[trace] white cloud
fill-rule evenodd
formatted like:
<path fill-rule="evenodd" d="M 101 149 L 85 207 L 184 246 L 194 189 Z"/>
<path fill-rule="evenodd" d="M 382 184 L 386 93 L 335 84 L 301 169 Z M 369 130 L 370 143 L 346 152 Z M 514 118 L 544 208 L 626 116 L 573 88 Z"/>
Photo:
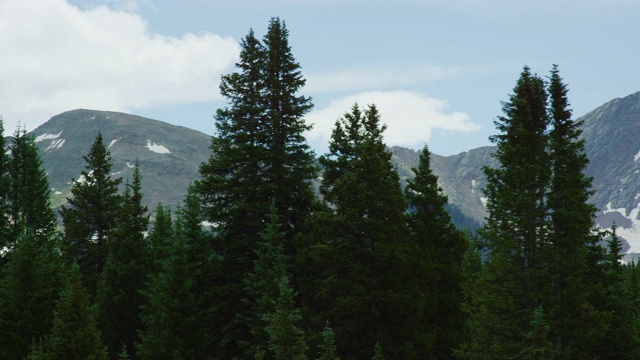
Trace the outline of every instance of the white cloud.
<path fill-rule="evenodd" d="M 77 108 L 88 108 L 117 111 L 129 111 L 160 105 L 175 105 L 215 100 L 219 97 L 218 86 L 221 73 L 226 73 L 236 60 L 240 50 L 236 41 L 209 33 L 196 35 L 189 33 L 179 38 L 150 33 L 144 18 L 135 13 L 111 9 L 104 5 L 82 10 L 62 0 L 2 0 L 0 4 L 0 73 L 4 85 L 0 88 L 0 111 L 4 116 L 8 132 L 12 131 L 19 120 L 29 131 L 60 112 Z M 131 10 L 140 2 L 123 0 L 120 5 Z"/>
<path fill-rule="evenodd" d="M 405 91 L 373 92 L 365 92 L 331 101 L 328 107 L 310 113 L 306 119 L 315 126 L 308 135 L 309 143 L 321 154 L 326 152 L 331 133 L 337 119 L 351 110 L 353 104 L 357 102 L 362 109 L 370 104 L 375 104 L 380 113 L 381 121 L 388 126 L 384 134 L 386 144 L 390 146 L 404 146 L 418 150 L 429 140 L 433 131 L 438 130 L 466 132 L 480 130 L 479 126 L 470 121 L 470 117 L 466 114 L 461 112 L 446 112 L 448 104 L 442 100 L 428 97 L 420 93 Z"/>
<path fill-rule="evenodd" d="M 326 74 L 312 74 L 307 77 L 307 85 L 305 89 L 312 92 L 323 92 L 356 90 L 377 89 L 433 82 L 444 79 L 460 75 L 461 74 L 473 70 L 460 67 L 444 67 L 426 64 L 417 66 L 403 68 L 377 67 L 345 70 Z"/>

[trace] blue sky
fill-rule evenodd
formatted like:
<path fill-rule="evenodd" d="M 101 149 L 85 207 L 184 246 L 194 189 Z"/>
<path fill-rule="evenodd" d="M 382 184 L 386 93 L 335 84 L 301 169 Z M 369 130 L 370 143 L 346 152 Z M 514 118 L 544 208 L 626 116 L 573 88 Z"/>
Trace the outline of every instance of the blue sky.
<path fill-rule="evenodd" d="M 576 118 L 614 98 L 640 91 L 639 50 L 636 40 L 640 34 L 640 2 L 631 0 L 342 0 L 255 0 L 217 1 L 195 0 L 4 0 L 0 4 L 0 73 L 4 86 L 0 87 L 0 109 L 8 133 L 20 123 L 30 131 L 61 111 L 83 108 L 128 112 L 192 128 L 211 134 L 214 130 L 213 113 L 226 104 L 218 90 L 220 75 L 233 71 L 239 50 L 238 42 L 252 28 L 261 38 L 272 15 L 284 19 L 290 32 L 290 45 L 308 83 L 301 93 L 313 98 L 315 108 L 306 118 L 316 127 L 307 137 L 318 154 L 325 152 L 334 121 L 355 103 L 376 103 L 387 126 L 386 143 L 420 149 L 426 141 L 432 152 L 446 156 L 489 144 L 488 137 L 495 132 L 493 120 L 502 113 L 500 102 L 507 100 L 524 64 L 540 75 L 546 75 L 555 63 L 570 88 L 569 96 Z"/>

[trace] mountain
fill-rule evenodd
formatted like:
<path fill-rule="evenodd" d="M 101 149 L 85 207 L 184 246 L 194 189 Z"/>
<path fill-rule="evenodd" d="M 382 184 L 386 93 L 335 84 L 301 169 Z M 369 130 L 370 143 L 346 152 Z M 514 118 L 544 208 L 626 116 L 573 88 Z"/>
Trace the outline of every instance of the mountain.
<path fill-rule="evenodd" d="M 586 152 L 591 162 L 585 173 L 593 177 L 593 187 L 597 190 L 591 200 L 600 211 L 596 220 L 601 227 L 610 227 L 615 220 L 618 235 L 626 241 L 628 246 L 623 249 L 630 254 L 640 254 L 639 212 L 640 208 L 640 92 L 621 98 L 617 98 L 608 102 L 583 116 L 583 134 L 586 144 Z"/>
<path fill-rule="evenodd" d="M 582 122 L 582 137 L 585 141 L 585 151 L 590 161 L 585 173 L 593 179 L 592 185 L 595 192 L 590 200 L 599 210 L 596 215 L 596 224 L 603 228 L 610 228 L 615 221 L 617 233 L 623 242 L 623 251 L 635 258 L 640 257 L 640 92 L 622 98 L 613 99 L 581 117 L 577 120 Z M 432 155 L 433 172 L 439 176 L 440 185 L 448 196 L 450 202 L 459 208 L 463 214 L 481 223 L 486 215 L 482 190 L 486 181 L 481 167 L 497 165 L 490 155 L 496 147 L 483 147 L 447 157 Z M 413 175 L 405 170 L 417 166 L 418 153 L 408 149 L 392 148 L 399 172 L 406 178 Z"/>
<path fill-rule="evenodd" d="M 97 134 L 101 132 L 112 155 L 114 175 L 131 178 L 133 165 L 137 158 L 140 165 L 145 201 L 152 210 L 158 202 L 175 207 L 180 204 L 188 185 L 197 178 L 199 165 L 209 157 L 210 136 L 194 130 L 128 114 L 89 110 L 73 110 L 56 116 L 32 132 L 41 151 L 43 162 L 53 189 L 53 205 L 58 206 L 64 203 L 71 187 L 71 181 L 78 178 L 84 165 L 83 155 L 87 153 Z M 591 200 L 599 210 L 596 221 L 599 226 L 607 229 L 614 221 L 618 228 L 618 234 L 624 242 L 624 252 L 640 255 L 640 140 L 640 92 L 628 96 L 612 100 L 581 117 L 586 153 L 590 160 L 586 173 L 593 178 L 593 186 L 596 191 Z M 491 155 L 495 147 L 487 146 L 449 156 L 431 155 L 431 166 L 450 202 L 449 210 L 456 222 L 471 228 L 479 226 L 487 214 L 484 205 L 485 199 L 482 190 L 486 183 L 482 167 L 497 165 Z M 413 176 L 412 168 L 418 166 L 419 152 L 401 147 L 391 147 L 392 160 L 403 182 Z"/>
<path fill-rule="evenodd" d="M 105 144 L 111 153 L 113 166 L 112 170 L 114 175 L 127 179 L 131 179 L 135 162 L 139 161 L 145 203 L 153 210 L 159 201 L 174 208 L 181 203 L 189 184 L 197 178 L 199 165 L 209 157 L 210 136 L 200 132 L 183 127 L 172 125 L 159 121 L 122 113 L 79 109 L 59 114 L 31 132 L 40 150 L 44 168 L 48 175 L 52 193 L 52 205 L 58 206 L 64 203 L 69 195 L 73 179 L 78 179 L 85 165 L 83 156 L 87 154 L 98 133 L 102 133 Z"/>

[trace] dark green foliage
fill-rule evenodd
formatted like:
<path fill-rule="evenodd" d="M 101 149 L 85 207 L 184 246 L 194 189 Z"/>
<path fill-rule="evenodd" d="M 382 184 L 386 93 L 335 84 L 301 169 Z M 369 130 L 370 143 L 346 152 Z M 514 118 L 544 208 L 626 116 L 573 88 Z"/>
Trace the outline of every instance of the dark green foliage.
<path fill-rule="evenodd" d="M 311 328 L 320 328 L 329 320 L 335 332 L 338 351 L 345 358 L 371 358 L 370 350 L 378 340 L 393 358 L 419 358 L 420 349 L 416 338 L 421 336 L 421 319 L 414 315 L 421 297 L 416 293 L 415 277 L 425 274 L 414 267 L 420 254 L 413 242 L 407 238 L 408 232 L 405 215 L 406 203 L 399 184 L 399 178 L 390 162 L 390 153 L 386 151 L 381 135 L 385 127 L 381 125 L 377 109 L 372 104 L 363 113 L 355 104 L 351 112 L 339 119 L 333 132 L 329 153 L 319 159 L 325 170 L 320 189 L 329 206 L 327 210 L 316 215 L 308 246 L 298 261 L 300 290 L 305 311 L 314 323 Z"/>
<path fill-rule="evenodd" d="M 252 336 L 251 342 L 247 344 L 247 354 L 252 354 L 259 350 L 266 356 L 270 337 L 267 329 L 268 319 L 274 312 L 280 296 L 280 286 L 283 278 L 288 279 L 288 261 L 284 253 L 284 237 L 275 207 L 275 200 L 272 204 L 272 210 L 267 228 L 260 233 L 261 239 L 256 245 L 255 253 L 257 257 L 254 263 L 253 271 L 244 278 L 245 288 L 253 303 L 247 304 L 250 310 L 246 315 L 246 322 L 250 324 Z M 250 301 L 246 298 L 245 303 Z"/>
<path fill-rule="evenodd" d="M 374 355 L 372 358 L 372 360 L 383 360 L 385 359 L 382 348 L 379 342 L 376 342 L 374 349 Z"/>
<path fill-rule="evenodd" d="M 150 247 L 150 255 L 152 263 L 152 271 L 149 273 L 155 273 L 160 266 L 156 264 L 169 257 L 169 249 L 173 240 L 174 234 L 174 228 L 172 216 L 170 208 L 165 206 L 159 202 L 154 213 L 153 227 L 147 239 L 147 241 Z"/>
<path fill-rule="evenodd" d="M 100 340 L 100 333 L 96 325 L 90 303 L 89 295 L 81 283 L 81 277 L 78 266 L 73 264 L 67 272 L 67 282 L 61 293 L 60 298 L 56 306 L 53 327 L 51 334 L 44 342 L 44 359 L 91 360 L 107 360 L 107 350 Z"/>
<path fill-rule="evenodd" d="M 550 176 L 548 155 L 546 151 L 548 119 L 546 109 L 546 94 L 542 80 L 525 67 L 508 102 L 503 103 L 504 115 L 495 122 L 500 134 L 490 137 L 498 145 L 494 156 L 499 163 L 498 168 L 485 168 L 487 185 L 484 191 L 488 199 L 487 206 L 489 213 L 486 224 L 480 232 L 487 245 L 488 259 L 477 285 L 478 291 L 474 300 L 478 311 L 473 317 L 472 355 L 493 358 L 517 357 L 526 345 L 525 335 L 530 331 L 530 317 L 542 302 L 549 280 L 544 271 L 545 254 L 542 250 L 546 240 L 546 219 L 545 197 Z"/>
<path fill-rule="evenodd" d="M 301 317 L 299 310 L 295 308 L 293 289 L 289 281 L 288 267 L 289 262 L 284 253 L 284 247 L 285 233 L 281 231 L 281 225 L 276 212 L 275 201 L 273 201 L 269 224 L 261 234 L 261 240 L 257 245 L 256 253 L 257 258 L 254 262 L 254 271 L 245 278 L 247 292 L 255 301 L 249 314 L 256 317 L 249 322 L 252 323 L 253 345 L 248 347 L 247 355 L 259 352 L 267 358 L 284 359 L 303 359 L 307 348 L 304 338 L 304 332 L 298 327 Z"/>
<path fill-rule="evenodd" d="M 580 138 L 582 122 L 572 121 L 567 96 L 567 88 L 560 77 L 557 66 L 553 66 L 548 87 L 550 124 L 549 141 L 549 153 L 551 160 L 552 177 L 547 197 L 547 207 L 551 214 L 549 238 L 548 268 L 554 285 L 553 294 L 546 309 L 550 311 L 554 319 L 553 341 L 559 354 L 566 358 L 589 357 L 584 344 L 594 342 L 584 330 L 590 324 L 583 322 L 582 309 L 591 302 L 589 293 L 595 279 L 588 276 L 588 253 L 590 244 L 593 240 L 592 232 L 595 207 L 587 201 L 593 193 L 591 189 L 591 179 L 583 174 L 588 162 L 585 154 L 584 141 Z"/>
<path fill-rule="evenodd" d="M 549 339 L 550 326 L 546 322 L 543 307 L 541 306 L 535 310 L 534 310 L 531 322 L 531 330 L 526 334 L 527 343 L 526 347 L 522 350 L 521 355 L 522 359 L 538 360 L 555 359 L 557 355 L 556 347 Z"/>
<path fill-rule="evenodd" d="M 9 204 L 8 214 L 11 224 L 10 236 L 15 239 L 24 234 L 34 234 L 39 235 L 51 233 L 55 228 L 56 223 L 54 214 L 50 207 L 49 192 L 49 183 L 45 172 L 42 168 L 42 162 L 33 138 L 23 130 L 16 130 L 13 141 L 9 147 L 11 154 L 8 169 L 10 188 L 7 197 Z"/>
<path fill-rule="evenodd" d="M 462 266 L 466 243 L 463 234 L 455 228 L 445 207 L 447 199 L 438 185 L 437 178 L 432 172 L 430 166 L 430 153 L 426 145 L 422 151 L 418 168 L 413 170 L 416 177 L 407 184 L 406 193 L 409 209 L 408 221 L 411 239 L 415 245 L 414 262 L 411 267 L 414 272 L 414 279 L 416 308 L 409 310 L 419 321 L 419 328 L 412 330 L 416 333 L 415 346 L 426 351 L 420 358 L 432 357 L 438 359 L 452 358 L 453 350 L 460 345 L 465 321 L 461 306 L 463 297 L 462 290 Z"/>
<path fill-rule="evenodd" d="M 637 330 L 638 308 L 638 297 L 633 297 L 634 287 L 626 279 L 626 273 L 630 271 L 629 266 L 622 264 L 622 244 L 616 233 L 615 223 L 607 234 L 607 250 L 602 264 L 603 276 L 600 285 L 596 304 L 600 316 L 604 318 L 606 327 L 600 327 L 598 337 L 594 337 L 593 344 L 589 345 L 590 354 L 593 358 L 638 359 L 638 334 Z"/>
<path fill-rule="evenodd" d="M 69 199 L 69 206 L 64 206 L 60 211 L 65 229 L 63 249 L 70 261 L 78 263 L 83 277 L 83 282 L 92 297 L 95 295 L 98 279 L 106 263 L 108 244 L 116 224 L 121 206 L 121 197 L 118 192 L 118 187 L 122 179 L 113 179 L 111 173 L 112 166 L 110 153 L 104 145 L 102 135 L 98 134 L 88 154 L 83 157 L 86 162 L 85 169 L 81 173 L 80 179 L 74 181 L 71 191 L 73 197 Z"/>
<path fill-rule="evenodd" d="M 148 243 L 145 239 L 145 233 L 148 227 L 149 219 L 146 206 L 142 206 L 141 177 L 138 164 L 136 161 L 132 182 L 127 182 L 117 223 L 108 246 L 108 257 L 98 285 L 96 301 L 97 309 L 97 319 L 111 358 L 115 358 L 124 346 L 127 353 L 135 354 L 135 344 L 139 342 L 138 332 L 143 325 L 139 317 L 140 307 L 145 301 L 141 291 L 146 283 L 152 265 Z"/>
<path fill-rule="evenodd" d="M 273 198 L 285 235 L 285 254 L 292 255 L 294 251 L 293 240 L 295 234 L 301 230 L 315 200 L 310 181 L 316 177 L 313 154 L 302 135 L 309 128 L 302 117 L 313 107 L 309 98 L 298 95 L 305 82 L 288 44 L 288 32 L 283 21 L 273 18 L 263 41 L 259 41 L 252 31 L 243 39 L 240 60 L 236 65 L 237 71 L 222 77 L 220 88 L 222 95 L 228 99 L 228 106 L 216 111 L 216 133 L 212 141 L 212 154 L 208 162 L 202 164 L 200 171 L 203 179 L 195 184 L 208 222 L 216 225 L 217 234 L 216 251 L 221 257 L 223 271 L 215 282 L 221 283 L 219 305 L 224 311 L 218 314 L 220 333 L 215 336 L 223 352 L 221 357 L 230 358 L 243 354 L 246 349 L 241 345 L 251 341 L 250 308 L 246 307 L 253 301 L 244 289 L 244 277 L 253 267 L 256 246 L 269 214 L 269 204 Z"/>
<path fill-rule="evenodd" d="M 144 292 L 146 301 L 142 308 L 141 317 L 145 326 L 140 332 L 141 341 L 138 347 L 138 356 L 143 359 L 207 359 L 212 357 L 213 352 L 210 345 L 213 340 L 211 336 L 211 314 L 215 309 L 210 302 L 211 296 L 209 292 L 212 285 L 209 278 L 215 258 L 211 252 L 209 239 L 202 229 L 197 199 L 191 190 L 185 199 L 184 208 L 180 209 L 174 230 L 172 231 L 163 211 L 158 210 L 153 234 L 164 241 L 168 241 L 166 251 L 163 251 L 165 258 L 158 258 L 156 265 L 159 269 L 151 278 L 148 289 Z"/>
<path fill-rule="evenodd" d="M 0 343 L 0 359 L 22 359 L 28 355 L 30 346 L 34 341 L 39 342 L 50 332 L 53 324 L 53 310 L 62 286 L 63 276 L 62 260 L 59 255 L 57 240 L 54 236 L 49 236 L 30 234 L 21 236 L 10 253 L 6 255 L 8 261 L 0 273 Z"/>
<path fill-rule="evenodd" d="M 327 326 L 322 332 L 322 343 L 318 346 L 319 350 L 318 352 L 319 356 L 318 355 L 318 360 L 340 360 L 336 353 L 335 336 L 334 332 L 331 328 Z"/>
<path fill-rule="evenodd" d="M 583 175 L 588 162 L 584 152 L 584 142 L 580 138 L 580 122 L 572 121 L 567 96 L 567 89 L 554 65 L 548 86 L 525 67 L 510 99 L 503 107 L 505 115 L 496 122 L 500 134 L 491 138 L 498 145 L 495 155 L 500 165 L 494 169 L 485 169 L 488 179 L 486 190 L 489 217 L 481 233 L 486 261 L 477 280 L 468 282 L 467 301 L 465 306 L 471 315 L 469 341 L 459 354 L 468 358 L 500 358 L 507 357 L 588 359 L 602 357 L 625 358 L 627 349 L 621 343 L 634 343 L 627 338 L 617 345 L 609 346 L 621 335 L 602 336 L 615 327 L 617 333 L 630 333 L 621 330 L 615 314 L 625 313 L 614 300 L 612 286 L 620 283 L 621 269 L 617 265 L 619 248 L 610 250 L 616 257 L 609 260 L 599 243 L 600 236 L 592 233 L 595 208 L 587 201 L 592 194 L 591 179 Z"/>
<path fill-rule="evenodd" d="M 267 322 L 266 331 L 269 336 L 268 348 L 273 354 L 273 358 L 277 360 L 302 360 L 306 359 L 305 354 L 307 347 L 304 337 L 304 331 L 297 325 L 301 319 L 300 311 L 295 308 L 293 289 L 290 284 L 287 275 L 280 278 L 278 286 L 279 292 L 273 312 L 265 315 L 263 319 Z"/>

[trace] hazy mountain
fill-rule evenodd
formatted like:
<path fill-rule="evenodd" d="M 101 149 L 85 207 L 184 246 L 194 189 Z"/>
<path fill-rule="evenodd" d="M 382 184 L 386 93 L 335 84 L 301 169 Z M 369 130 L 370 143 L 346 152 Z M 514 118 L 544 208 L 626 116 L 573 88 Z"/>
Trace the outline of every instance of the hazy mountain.
<path fill-rule="evenodd" d="M 61 205 L 68 195 L 72 178 L 78 178 L 84 165 L 83 155 L 87 153 L 96 135 L 101 132 L 113 158 L 113 173 L 130 180 L 133 165 L 138 158 L 143 179 L 143 188 L 146 203 L 153 209 L 159 201 L 176 208 L 186 193 L 187 186 L 198 177 L 198 167 L 210 154 L 210 137 L 200 132 L 158 121 L 121 113 L 86 110 L 74 110 L 56 116 L 32 132 L 37 141 L 53 192 L 54 205 Z M 591 163 L 585 172 L 593 178 L 595 193 L 591 200 L 600 211 L 596 220 L 601 227 L 610 227 L 614 220 L 618 227 L 618 234 L 626 241 L 625 252 L 640 253 L 639 215 L 640 211 L 640 92 L 621 99 L 615 99 L 595 109 L 582 117 L 586 151 Z M 486 182 L 482 166 L 496 166 L 491 154 L 495 147 L 482 147 L 451 156 L 432 155 L 431 163 L 433 171 L 439 178 L 440 185 L 449 198 L 451 212 L 457 223 L 473 228 L 482 222 L 486 215 L 482 190 Z M 392 159 L 403 181 L 413 176 L 412 168 L 418 166 L 419 152 L 401 147 L 392 147 Z"/>
<path fill-rule="evenodd" d="M 87 110 L 74 110 L 55 116 L 32 132 L 40 150 L 45 169 L 48 174 L 52 192 L 53 205 L 57 206 L 65 202 L 72 184 L 72 179 L 78 179 L 85 165 L 83 156 L 87 154 L 98 133 L 102 133 L 105 144 L 111 153 L 114 175 L 127 179 L 131 179 L 135 162 L 139 161 L 145 200 L 152 211 L 158 202 L 162 202 L 175 208 L 182 200 L 190 183 L 197 178 L 199 164 L 209 157 L 210 136 L 200 132 L 186 128 L 172 125 L 159 121 L 121 113 Z"/>

